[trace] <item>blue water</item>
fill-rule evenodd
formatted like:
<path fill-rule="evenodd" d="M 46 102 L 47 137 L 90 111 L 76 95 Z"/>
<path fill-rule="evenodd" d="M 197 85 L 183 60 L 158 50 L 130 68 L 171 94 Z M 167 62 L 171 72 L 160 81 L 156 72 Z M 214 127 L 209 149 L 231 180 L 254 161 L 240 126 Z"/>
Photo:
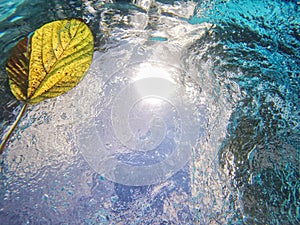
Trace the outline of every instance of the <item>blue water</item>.
<path fill-rule="evenodd" d="M 220 162 L 230 170 L 229 174 L 232 178 L 232 188 L 239 193 L 239 197 L 244 203 L 244 218 L 241 218 L 241 214 L 237 213 L 230 223 L 234 224 L 238 221 L 248 224 L 294 224 L 299 223 L 299 171 L 300 148 L 299 135 L 299 112 L 300 51 L 300 4 L 295 1 L 216 1 L 212 8 L 210 3 L 202 3 L 204 15 L 194 16 L 189 22 L 212 21 L 216 26 L 208 41 L 215 44 L 203 56 L 204 61 L 212 55 L 217 55 L 220 59 L 214 61 L 214 73 L 220 74 L 219 79 L 230 79 L 237 83 L 242 91 L 244 97 L 237 103 L 228 125 L 228 135 L 220 152 Z M 196 48 L 200 48 L 207 40 L 198 40 Z M 233 162 L 229 162 L 228 155 L 234 156 Z M 226 71 L 232 72 L 228 78 Z"/>
<path fill-rule="evenodd" d="M 300 224 L 300 132 L 299 128 L 300 108 L 299 96 L 300 68 L 300 1 L 260 0 L 213 0 L 211 1 L 194 1 L 197 5 L 193 15 L 188 18 L 178 18 L 193 25 L 205 22 L 213 24 L 204 35 L 193 41 L 182 58 L 200 65 L 210 64 L 209 73 L 220 87 L 225 87 L 224 95 L 232 110 L 226 127 L 227 133 L 213 162 L 207 170 L 201 170 L 194 165 L 194 170 L 198 172 L 198 182 L 201 186 L 196 195 L 189 178 L 193 176 L 188 165 L 181 170 L 164 183 L 138 187 L 132 187 L 112 182 L 93 171 L 74 147 L 66 139 L 67 147 L 62 151 L 76 153 L 69 157 L 62 153 L 56 158 L 51 155 L 42 157 L 44 165 L 38 165 L 33 157 L 43 155 L 39 151 L 35 154 L 21 153 L 14 148 L 15 142 L 6 151 L 17 152 L 12 158 L 8 152 L 1 156 L 0 224 L 250 224 Z M 8 87 L 4 70 L 5 62 L 13 46 L 23 36 L 52 20 L 70 17 L 81 17 L 86 18 L 96 37 L 96 49 L 101 49 L 106 40 L 103 34 L 98 31 L 103 13 L 91 13 L 81 1 L 27 1 L 23 4 L 9 4 L 10 11 L 4 3 L 10 1 L 0 1 L 1 22 L 0 27 L 1 68 L 0 77 L 0 126 L 2 135 L 20 110 L 20 103 L 15 100 Z M 96 9 L 103 6 L 109 9 L 118 9 L 121 15 L 126 15 L 130 9 L 137 8 L 125 1 L 105 5 L 102 1 L 91 1 L 90 5 Z M 39 123 L 46 124 L 55 121 L 44 113 L 46 106 L 36 109 L 34 116 L 26 119 L 33 128 Z M 210 170 L 216 170 L 220 164 L 220 173 L 225 174 L 226 180 L 212 181 L 205 173 Z M 155 37 L 150 40 L 165 43 L 170 40 L 162 37 Z M 220 183 L 222 193 L 215 191 L 215 183 Z M 20 136 L 27 127 L 23 124 L 19 130 Z M 57 127 L 63 134 L 69 131 L 63 127 Z M 166 4 L 177 4 L 167 0 L 158 2 Z M 71 140 L 73 136 L 69 133 L 65 135 Z M 174 14 L 166 15 L 178 19 Z M 113 42 L 106 50 L 115 46 Z M 118 26 L 111 22 L 111 27 Z M 23 147 L 28 152 L 30 147 Z"/>

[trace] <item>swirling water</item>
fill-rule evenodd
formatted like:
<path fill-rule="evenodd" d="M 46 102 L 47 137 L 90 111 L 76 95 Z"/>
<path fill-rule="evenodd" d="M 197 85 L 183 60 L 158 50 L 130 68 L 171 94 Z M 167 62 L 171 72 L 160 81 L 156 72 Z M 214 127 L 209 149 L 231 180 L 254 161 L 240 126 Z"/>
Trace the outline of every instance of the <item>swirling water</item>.
<path fill-rule="evenodd" d="M 79 86 L 59 98 L 46 101 L 29 109 L 12 138 L 1 158 L 0 224 L 250 224 L 298 224 L 300 219 L 299 198 L 299 92 L 300 6 L 298 1 L 249 1 L 245 0 L 185 1 L 94 1 L 29 1 L 1 2 L 1 13 L 0 37 L 2 52 L 1 64 L 3 68 L 12 46 L 23 36 L 47 22 L 65 17 L 84 17 L 96 36 L 96 52 L 91 70 Z M 179 76 L 180 84 L 191 97 L 193 105 L 186 105 L 190 111 L 185 113 L 199 118 L 198 141 L 192 145 L 191 153 L 192 159 L 178 171 L 168 171 L 172 175 L 156 183 L 144 185 L 125 185 L 114 181 L 119 181 L 94 168 L 81 148 L 80 136 L 93 137 L 93 124 L 103 125 L 103 118 L 112 119 L 104 108 L 114 103 L 113 92 L 134 82 L 134 71 L 145 62 L 151 63 L 152 70 L 162 76 L 162 69 Z M 3 135 L 21 107 L 8 90 L 5 72 L 1 69 L 1 130 Z M 173 97 L 166 101 L 175 120 L 181 121 L 180 108 Z M 144 98 L 135 104 L 128 118 L 132 122 L 141 121 L 135 114 L 144 110 Z M 164 128 L 170 131 L 168 124 L 159 117 L 149 131 L 157 135 L 155 128 Z M 140 162 L 126 150 L 122 157 L 130 163 Z M 144 115 L 147 119 L 157 115 L 152 111 Z M 174 136 L 178 134 L 175 128 L 182 126 L 174 124 Z"/>

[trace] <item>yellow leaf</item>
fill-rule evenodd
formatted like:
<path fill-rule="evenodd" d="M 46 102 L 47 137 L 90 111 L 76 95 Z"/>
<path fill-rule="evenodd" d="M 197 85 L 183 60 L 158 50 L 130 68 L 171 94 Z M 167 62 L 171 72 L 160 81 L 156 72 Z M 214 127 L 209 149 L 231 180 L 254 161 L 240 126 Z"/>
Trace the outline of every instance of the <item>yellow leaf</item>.
<path fill-rule="evenodd" d="M 85 23 L 78 19 L 68 19 L 49 23 L 36 30 L 31 37 L 26 37 L 17 44 L 13 50 L 11 56 L 7 62 L 6 69 L 8 76 L 11 91 L 17 99 L 25 102 L 19 115 L 0 145 L 0 155 L 4 150 L 4 148 L 10 136 L 16 127 L 26 110 L 28 104 L 35 104 L 45 99 L 56 97 L 64 93 L 77 85 L 80 81 L 88 69 L 91 63 L 94 49 L 94 42 L 92 33 Z"/>
<path fill-rule="evenodd" d="M 6 72 L 7 70 L 10 86 L 12 92 L 18 100 L 22 100 L 27 103 L 34 104 L 46 99 L 55 97 L 64 93 L 78 84 L 91 64 L 94 47 L 93 35 L 87 25 L 79 19 L 71 19 L 69 20 L 60 20 L 49 23 L 36 30 L 30 38 L 26 38 L 19 42 L 14 49 L 10 58 L 7 63 Z"/>

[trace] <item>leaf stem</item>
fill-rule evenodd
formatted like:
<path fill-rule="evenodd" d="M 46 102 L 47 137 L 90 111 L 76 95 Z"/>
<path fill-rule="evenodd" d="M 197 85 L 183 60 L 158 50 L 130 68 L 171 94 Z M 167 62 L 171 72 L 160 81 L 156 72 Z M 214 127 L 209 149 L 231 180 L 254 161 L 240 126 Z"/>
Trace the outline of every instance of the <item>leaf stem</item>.
<path fill-rule="evenodd" d="M 13 124 L 12 125 L 10 129 L 3 139 L 2 143 L 1 141 L 0 150 L 0 154 L 2 154 L 4 150 L 5 146 L 7 142 L 10 138 L 13 132 L 19 123 L 24 114 L 25 113 L 28 106 L 27 103 L 25 103 L 22 108 Z"/>

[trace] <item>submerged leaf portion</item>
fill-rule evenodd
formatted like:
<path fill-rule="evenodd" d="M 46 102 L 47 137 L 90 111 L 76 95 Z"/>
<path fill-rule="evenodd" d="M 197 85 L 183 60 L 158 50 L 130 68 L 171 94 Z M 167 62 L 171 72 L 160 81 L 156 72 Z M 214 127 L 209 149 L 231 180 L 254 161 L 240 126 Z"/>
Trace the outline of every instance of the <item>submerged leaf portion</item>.
<path fill-rule="evenodd" d="M 27 99 L 28 80 L 29 68 L 29 56 L 27 44 L 28 42 L 28 38 L 26 37 L 17 44 L 13 50 L 10 58 L 7 63 L 6 70 L 8 75 L 10 86 L 12 92 L 18 100 L 21 100 L 26 101 Z"/>
<path fill-rule="evenodd" d="M 94 49 L 94 42 L 92 33 L 86 24 L 80 20 L 76 19 L 69 20 L 60 20 L 49 23 L 36 30 L 30 39 L 26 38 L 19 42 L 13 51 L 6 68 L 12 93 L 16 96 L 17 99 L 22 100 L 28 103 L 34 104 L 48 98 L 52 98 L 61 95 L 78 84 L 89 67 L 92 61 L 92 57 Z"/>

